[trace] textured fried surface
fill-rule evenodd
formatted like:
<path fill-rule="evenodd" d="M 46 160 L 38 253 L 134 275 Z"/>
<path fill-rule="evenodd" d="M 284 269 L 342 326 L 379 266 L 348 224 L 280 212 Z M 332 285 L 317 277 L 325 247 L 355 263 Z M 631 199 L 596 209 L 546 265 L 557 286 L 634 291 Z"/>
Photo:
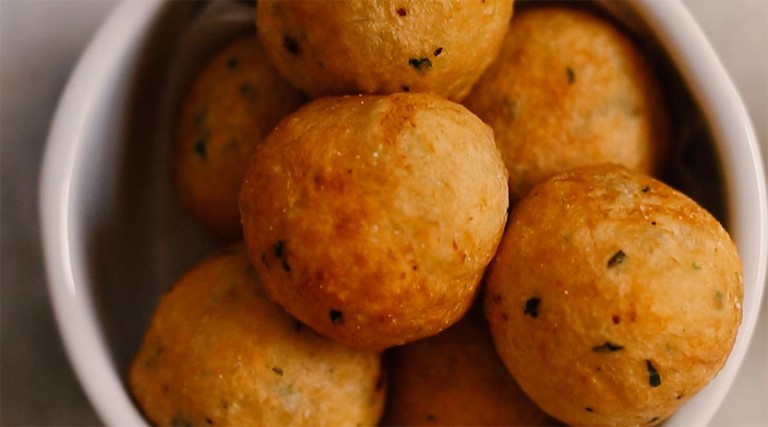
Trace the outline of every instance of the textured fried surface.
<path fill-rule="evenodd" d="M 612 162 L 653 175 L 658 173 L 664 163 L 669 139 L 668 113 L 657 81 L 647 60 L 630 39 L 611 24 L 587 12 L 563 7 L 550 6 L 525 8 L 516 13 L 497 59 L 473 89 L 464 104 L 494 129 L 496 141 L 509 172 L 511 200 L 519 200 L 538 182 L 550 176 L 576 167 Z"/>
<path fill-rule="evenodd" d="M 376 2 L 366 0 L 344 1 L 311 1 L 260 1 L 257 13 L 257 24 L 261 38 L 277 69 L 298 88 L 313 96 L 353 94 L 382 94 L 407 91 L 436 93 L 450 99 L 459 100 L 465 97 L 473 84 L 488 66 L 497 53 L 512 13 L 512 0 L 467 1 L 461 0 L 428 1 L 414 0 L 388 0 Z"/>
<path fill-rule="evenodd" d="M 177 119 L 173 158 L 177 190 L 184 205 L 209 231 L 222 238 L 239 239 L 241 235 L 238 196 L 250 155 L 255 147 L 274 127 L 281 118 L 299 107 L 301 100 L 299 92 L 291 88 L 270 65 L 256 35 L 239 37 L 222 48 L 198 74 L 181 107 Z"/>
<path fill-rule="evenodd" d="M 384 387 L 379 354 L 352 350 L 318 335 L 292 318 L 267 298 L 250 264 L 244 247 L 239 245 L 206 259 L 179 280 L 161 300 L 131 370 L 129 381 L 134 396 L 148 418 L 156 425 L 181 425 L 338 426 L 375 425 L 381 413 L 384 400 Z"/>
<path fill-rule="evenodd" d="M 530 401 L 507 371 L 496 352 L 485 320 L 480 310 L 471 310 L 459 323 L 435 336 L 391 349 L 387 356 L 389 377 L 387 405 L 382 424 L 396 426 L 532 426 L 554 425 L 555 422 Z"/>
<path fill-rule="evenodd" d="M 379 349 L 400 344 L 437 333 L 459 319 L 471 303 L 483 271 L 496 249 L 505 223 L 507 203 L 506 172 L 489 128 L 462 106 L 430 94 L 397 94 L 388 96 L 355 96 L 315 100 L 284 120 L 256 150 L 247 173 L 240 202 L 245 238 L 250 255 L 271 297 L 299 319 L 323 334 L 355 348 Z"/>
<path fill-rule="evenodd" d="M 486 312 L 498 352 L 523 390 L 544 410 L 570 425 L 653 425 L 668 417 L 673 410 L 708 383 L 722 367 L 732 347 L 741 318 L 742 267 L 734 245 L 720 223 L 686 196 L 651 178 L 615 165 L 580 169 L 557 176 L 535 187 L 516 207 L 487 278 Z"/>

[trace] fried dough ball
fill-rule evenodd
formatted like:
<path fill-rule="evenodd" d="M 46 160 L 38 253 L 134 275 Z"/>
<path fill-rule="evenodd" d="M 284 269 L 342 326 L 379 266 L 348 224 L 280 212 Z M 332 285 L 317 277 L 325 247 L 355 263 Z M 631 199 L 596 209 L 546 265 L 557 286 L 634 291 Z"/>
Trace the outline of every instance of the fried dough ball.
<path fill-rule="evenodd" d="M 473 89 L 464 104 L 494 129 L 496 141 L 509 172 L 510 199 L 518 201 L 537 183 L 550 176 L 576 167 L 607 163 L 617 163 L 650 175 L 661 173 L 669 143 L 669 118 L 660 87 L 647 60 L 629 38 L 610 23 L 587 12 L 560 6 L 529 7 L 517 12 L 503 43 L 499 56 Z"/>
<path fill-rule="evenodd" d="M 531 426 L 556 425 L 554 421 L 529 400 L 509 374 L 496 353 L 487 325 L 481 310 L 472 309 L 459 323 L 435 336 L 391 349 L 387 357 L 389 378 L 387 404 L 382 424 L 396 426 Z"/>
<path fill-rule="evenodd" d="M 161 299 L 130 372 L 129 381 L 134 396 L 151 422 L 157 425 L 308 426 L 336 426 L 375 425 L 382 411 L 385 385 L 379 354 L 352 350 L 317 334 L 292 318 L 267 298 L 242 245 L 238 245 L 205 260 L 191 270 Z"/>
<path fill-rule="evenodd" d="M 678 406 L 704 387 L 721 369 L 731 349 L 741 320 L 742 284 L 742 265 L 733 243 L 717 220 L 686 196 L 649 177 L 618 166 L 599 166 L 579 169 L 555 176 L 535 187 L 514 209 L 498 253 L 491 265 L 487 281 L 486 312 L 498 353 L 523 390 L 545 411 L 569 425 L 656 425 L 670 415 Z"/>
<path fill-rule="evenodd" d="M 239 239 L 242 234 L 238 206 L 238 196 L 250 155 L 255 147 L 274 127 L 281 118 L 298 108 L 302 99 L 300 93 L 289 86 L 270 65 L 255 34 L 237 38 L 218 52 L 200 72 L 186 95 L 177 118 L 173 158 L 176 189 L 184 206 L 197 218 L 204 227 L 218 237 L 226 239 Z"/>
<path fill-rule="evenodd" d="M 273 133 L 256 149 L 244 183 L 240 201 L 245 239 L 252 259 L 271 297 L 304 323 L 323 334 L 355 348 L 380 349 L 433 335 L 457 321 L 470 306 L 482 275 L 499 242 L 506 219 L 507 199 L 506 172 L 489 128 L 462 106 L 430 94 L 396 94 L 387 96 L 353 96 L 315 100 L 281 122 Z"/>
<path fill-rule="evenodd" d="M 277 69 L 294 85 L 313 97 L 350 94 L 385 94 L 399 92 L 432 92 L 453 100 L 462 100 L 497 53 L 512 13 L 513 0 L 464 1 L 458 0 L 427 2 L 419 0 L 387 0 L 376 2 L 365 0 L 343 1 L 292 1 L 286 2 L 263 0 L 257 9 L 257 26 L 263 43 Z"/>

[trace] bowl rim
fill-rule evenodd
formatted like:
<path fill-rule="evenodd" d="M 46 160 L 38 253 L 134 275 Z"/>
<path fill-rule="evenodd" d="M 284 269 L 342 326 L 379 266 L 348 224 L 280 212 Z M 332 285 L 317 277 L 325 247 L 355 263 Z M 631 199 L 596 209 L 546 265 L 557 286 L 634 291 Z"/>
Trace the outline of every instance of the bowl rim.
<path fill-rule="evenodd" d="M 97 100 L 110 93 L 117 76 L 122 76 L 121 67 L 141 45 L 151 24 L 158 15 L 163 0 L 125 1 L 114 7 L 86 47 L 68 81 L 57 106 L 47 139 L 40 174 L 38 212 L 49 296 L 58 328 L 68 358 L 83 389 L 102 421 L 109 425 L 146 425 L 146 421 L 135 407 L 112 360 L 91 302 L 88 283 L 78 284 L 76 278 L 81 276 L 73 256 L 71 206 L 73 177 L 82 141 L 81 134 L 87 130 L 96 111 Z"/>
<path fill-rule="evenodd" d="M 48 136 L 40 174 L 39 197 L 39 217 L 49 296 L 68 358 L 91 403 L 103 421 L 109 425 L 142 425 L 146 423 L 127 392 L 123 377 L 114 366 L 88 292 L 89 284 L 77 284 L 79 266 L 73 262 L 71 203 L 73 177 L 82 141 L 80 135 L 87 130 L 95 112 L 93 107 L 116 81 L 121 66 L 141 45 L 149 28 L 164 4 L 164 0 L 146 0 L 141 2 L 124 1 L 113 9 L 90 42 L 72 73 L 57 107 Z M 732 384 L 747 351 L 756 325 L 766 281 L 766 265 L 768 261 L 768 204 L 766 200 L 765 174 L 755 133 L 746 109 L 736 88 L 706 37 L 681 1 L 635 0 L 631 5 L 658 37 L 700 105 L 713 133 L 715 145 L 722 164 L 727 191 L 730 227 L 740 253 L 751 255 L 744 263 L 745 298 L 749 289 L 750 299 L 744 306 L 742 322 L 732 351 L 723 369 L 709 385 L 692 399 L 709 403 L 696 405 L 696 412 L 687 411 L 685 422 L 690 425 L 704 425 L 710 422 Z M 756 203 L 757 209 L 735 209 L 736 206 L 749 206 Z M 676 425 L 677 412 L 668 421 L 669 425 Z M 689 404 L 680 408 L 679 413 L 694 406 Z"/>

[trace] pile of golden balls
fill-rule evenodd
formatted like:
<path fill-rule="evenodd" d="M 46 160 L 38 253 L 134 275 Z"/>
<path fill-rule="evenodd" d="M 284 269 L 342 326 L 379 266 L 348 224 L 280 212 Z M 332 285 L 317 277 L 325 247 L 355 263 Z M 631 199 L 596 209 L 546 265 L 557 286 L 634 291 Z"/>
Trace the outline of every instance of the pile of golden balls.
<path fill-rule="evenodd" d="M 672 123 L 664 94 L 648 58 L 621 26 L 599 11 L 572 4 L 514 4 L 511 0 L 258 1 L 253 32 L 230 41 L 199 72 L 178 109 L 174 146 L 174 177 L 179 198 L 201 225 L 222 240 L 222 248 L 191 269 L 161 298 L 128 376 L 133 396 L 148 420 L 157 425 L 194 426 L 542 425 L 649 426 L 660 423 L 709 382 L 723 366 L 741 320 L 742 266 L 728 233 L 704 208 L 659 180 L 669 165 Z"/>

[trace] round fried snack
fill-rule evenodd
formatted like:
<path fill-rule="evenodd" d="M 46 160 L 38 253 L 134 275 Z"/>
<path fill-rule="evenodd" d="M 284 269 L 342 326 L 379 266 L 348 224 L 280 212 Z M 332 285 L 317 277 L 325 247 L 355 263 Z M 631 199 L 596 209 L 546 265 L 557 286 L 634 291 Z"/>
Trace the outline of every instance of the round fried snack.
<path fill-rule="evenodd" d="M 375 425 L 382 411 L 385 385 L 379 354 L 352 350 L 317 334 L 292 318 L 267 298 L 242 245 L 238 245 L 204 260 L 178 281 L 160 301 L 130 372 L 129 381 L 134 396 L 149 420 L 156 425 L 190 426 L 194 425 L 323 426 Z"/>
<path fill-rule="evenodd" d="M 654 425 L 666 418 L 681 404 L 705 386 L 721 369 L 733 345 L 741 319 L 742 265 L 733 243 L 718 221 L 686 196 L 649 177 L 618 166 L 599 166 L 579 169 L 555 176 L 535 187 L 514 209 L 498 253 L 487 276 L 486 312 L 498 353 L 523 390 L 546 412 L 569 425 Z"/>
<path fill-rule="evenodd" d="M 216 54 L 197 76 L 181 106 L 177 119 L 173 158 L 176 189 L 184 206 L 196 217 L 205 228 L 220 238 L 235 239 L 241 236 L 238 196 L 249 158 L 254 148 L 274 127 L 281 118 L 298 108 L 302 99 L 300 93 L 288 85 L 271 66 L 255 34 L 236 39 Z"/>
<path fill-rule="evenodd" d="M 487 325 L 481 311 L 473 309 L 457 324 L 435 336 L 391 349 L 387 356 L 389 377 L 387 402 L 382 424 L 396 426 L 528 426 L 556 425 L 554 421 L 531 402 L 509 374 L 496 353 Z"/>
<path fill-rule="evenodd" d="M 464 104 L 494 129 L 496 141 L 509 172 L 510 197 L 514 202 L 521 198 L 536 184 L 547 177 L 576 167 L 607 163 L 616 163 L 652 175 L 658 175 L 663 167 L 669 143 L 669 118 L 660 87 L 647 60 L 630 39 L 611 24 L 587 12 L 560 6 L 529 7 L 516 13 L 497 59 L 474 87 Z"/>
<path fill-rule="evenodd" d="M 264 46 L 278 70 L 297 87 L 312 96 L 355 94 L 385 94 L 399 92 L 432 92 L 453 100 L 462 100 L 497 53 L 512 14 L 512 0 L 426 2 L 419 0 L 388 0 L 377 2 L 366 0 L 340 1 L 294 1 L 286 2 L 262 0 L 257 9 L 257 27 Z"/>
<path fill-rule="evenodd" d="M 499 242 L 506 219 L 507 199 L 506 172 L 489 128 L 462 106 L 430 94 L 396 94 L 388 96 L 356 96 L 317 99 L 283 121 L 255 152 L 243 186 L 240 202 L 245 239 L 252 259 L 271 297 L 304 323 L 323 334 L 355 348 L 381 349 L 435 334 L 458 320 L 470 305 L 482 275 Z"/>

